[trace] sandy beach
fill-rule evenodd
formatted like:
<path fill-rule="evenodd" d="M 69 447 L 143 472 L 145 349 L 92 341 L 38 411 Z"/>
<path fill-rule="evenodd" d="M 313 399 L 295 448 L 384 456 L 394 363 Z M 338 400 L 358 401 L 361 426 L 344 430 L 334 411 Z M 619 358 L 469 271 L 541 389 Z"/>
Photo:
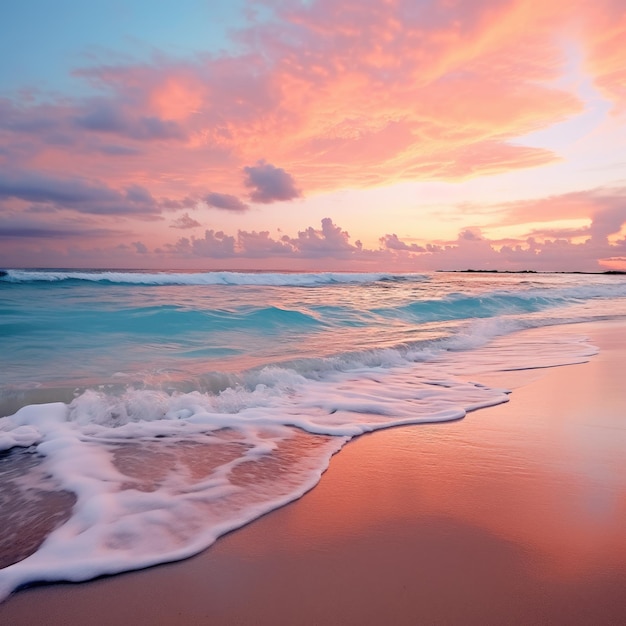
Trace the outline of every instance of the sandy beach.
<path fill-rule="evenodd" d="M 318 486 L 298 501 L 224 537 L 205 552 L 186 561 L 80 584 L 50 585 L 18 591 L 0 606 L 0 624 L 11 624 L 351 624 L 626 624 L 626 393 L 623 380 L 626 361 L 626 323 L 580 324 L 575 330 L 590 337 L 601 353 L 586 364 L 494 376 L 488 383 L 515 387 L 509 403 L 472 413 L 460 422 L 392 429 L 368 435 L 349 443 L 333 460 Z"/>

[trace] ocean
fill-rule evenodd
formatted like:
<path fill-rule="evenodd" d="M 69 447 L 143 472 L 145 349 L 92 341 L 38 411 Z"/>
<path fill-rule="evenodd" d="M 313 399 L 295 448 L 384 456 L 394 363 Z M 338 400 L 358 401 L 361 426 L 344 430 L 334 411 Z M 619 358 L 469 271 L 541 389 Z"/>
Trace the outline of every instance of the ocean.
<path fill-rule="evenodd" d="M 514 399 L 515 392 L 488 384 L 497 373 L 546 368 L 587 361 L 597 352 L 575 325 L 580 322 L 626 318 L 626 279 L 625 275 L 521 273 L 317 273 L 6 270 L 0 273 L 0 570 L 0 599 L 26 584 L 47 581 L 80 581 L 182 559 L 206 549 L 220 536 L 302 496 L 318 483 L 332 456 L 354 437 L 384 428 L 473 418 L 470 412 Z"/>

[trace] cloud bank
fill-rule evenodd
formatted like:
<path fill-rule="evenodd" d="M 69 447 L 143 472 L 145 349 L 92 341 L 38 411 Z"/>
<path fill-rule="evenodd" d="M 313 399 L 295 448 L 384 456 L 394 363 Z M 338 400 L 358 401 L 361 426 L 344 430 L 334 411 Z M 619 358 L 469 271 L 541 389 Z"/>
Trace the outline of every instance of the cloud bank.
<path fill-rule="evenodd" d="M 621 0 L 553 0 L 478 0 L 466 3 L 434 0 L 316 0 L 297 2 L 260 2 L 262 18 L 251 19 L 234 35 L 233 46 L 216 55 L 205 52 L 175 57 L 158 51 L 148 60 L 94 59 L 87 65 L 67 69 L 84 87 L 78 92 L 0 94 L 0 211 L 6 230 L 32 247 L 19 256 L 17 246 L 4 253 L 4 263 L 29 257 L 44 265 L 81 257 L 74 232 L 97 238 L 94 263 L 103 233 L 112 239 L 102 249 L 142 255 L 142 262 L 161 249 L 163 265 L 183 259 L 331 259 L 343 263 L 413 263 L 433 268 L 473 262 L 556 267 L 558 260 L 598 268 L 598 259 L 622 257 L 623 194 L 579 192 L 509 205 L 476 208 L 500 214 L 502 225 L 543 222 L 517 241 L 488 240 L 477 231 L 464 228 L 458 240 L 432 243 L 398 235 L 408 227 L 394 222 L 380 236 L 379 247 L 361 245 L 329 218 L 292 236 L 271 236 L 280 224 L 281 207 L 304 209 L 308 198 L 328 192 L 386 186 L 405 181 L 455 182 L 555 165 L 568 157 L 558 148 L 565 143 L 539 141 L 536 133 L 590 112 L 589 98 L 600 99 L 614 121 L 626 113 L 626 24 Z M 586 217 L 590 225 L 566 231 L 550 221 Z M 170 241 L 174 229 L 205 229 L 205 236 Z M 241 228 L 241 219 L 262 211 L 268 225 Z M 574 55 L 582 75 L 571 78 Z M 123 234 L 113 243 L 120 222 L 124 223 Z M 65 251 L 61 253 L 62 233 L 67 233 Z M 420 229 L 418 212 L 411 228 Z"/>

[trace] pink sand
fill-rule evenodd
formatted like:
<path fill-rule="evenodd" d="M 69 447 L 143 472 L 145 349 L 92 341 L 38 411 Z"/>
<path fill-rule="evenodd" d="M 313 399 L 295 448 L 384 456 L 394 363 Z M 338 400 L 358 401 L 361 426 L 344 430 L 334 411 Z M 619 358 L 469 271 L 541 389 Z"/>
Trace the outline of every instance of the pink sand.
<path fill-rule="evenodd" d="M 5 624 L 293 624 L 626 624 L 626 323 L 596 323 L 579 326 L 602 351 L 587 364 L 499 376 L 498 384 L 518 385 L 508 404 L 472 413 L 460 422 L 392 429 L 359 438 L 346 446 L 332 461 L 320 484 L 302 499 L 224 537 L 204 553 L 186 561 L 77 585 L 55 585 L 19 591 L 0 606 L 0 623 Z"/>

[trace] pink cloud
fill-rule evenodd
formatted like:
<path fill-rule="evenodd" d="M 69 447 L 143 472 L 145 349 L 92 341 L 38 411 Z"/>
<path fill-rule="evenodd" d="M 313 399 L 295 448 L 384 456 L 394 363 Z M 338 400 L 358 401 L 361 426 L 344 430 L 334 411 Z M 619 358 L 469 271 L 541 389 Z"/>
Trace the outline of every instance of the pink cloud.
<path fill-rule="evenodd" d="M 68 177 L 61 178 L 34 173 L 7 169 L 0 174 L 0 199 L 30 202 L 54 209 L 67 209 L 80 213 L 99 215 L 113 215 L 132 216 L 143 219 L 153 219 L 160 213 L 161 209 L 148 190 L 138 185 L 131 185 L 122 190 L 113 189 L 98 181 L 92 181 L 76 177 L 72 178 Z"/>
<path fill-rule="evenodd" d="M 615 222 L 606 228 L 601 219 L 592 225 L 589 235 L 583 243 L 572 243 L 555 232 L 553 237 L 542 240 L 530 237 L 522 241 L 498 242 L 487 239 L 476 229 L 463 229 L 455 240 L 422 246 L 402 241 L 397 235 L 385 235 L 380 238 L 378 248 L 368 249 L 358 241 L 352 241 L 350 234 L 328 218 L 322 220 L 321 228 L 307 227 L 295 236 L 283 235 L 275 238 L 267 231 L 238 231 L 235 236 L 222 231 L 206 230 L 202 237 L 186 237 L 152 250 L 144 242 L 130 239 L 131 243 L 105 247 L 84 246 L 80 243 L 84 237 L 108 239 L 117 234 L 86 224 L 80 228 L 67 226 L 68 232 L 58 229 L 42 229 L 15 219 L 0 221 L 0 265 L 15 265 L 15 259 L 22 259 L 22 266 L 39 266 L 42 258 L 53 259 L 59 266 L 79 266 L 91 258 L 91 266 L 146 267 L 162 267 L 164 260 L 170 268 L 249 268 L 253 259 L 255 267 L 269 269 L 284 267 L 306 270 L 372 269 L 398 271 L 482 269 L 557 271 L 600 271 L 604 269 L 626 269 L 622 259 L 626 258 L 626 237 L 611 244 L 604 236 L 593 237 L 593 229 L 603 233 L 614 229 Z M 34 243 L 26 250 L 23 242 L 30 240 Z M 72 245 L 57 245 L 74 240 Z"/>
<path fill-rule="evenodd" d="M 106 134 L 117 134 L 124 138 L 140 141 L 162 140 L 166 141 L 175 140 L 182 141 L 186 139 L 185 131 L 177 122 L 155 116 L 138 115 L 137 113 L 124 111 L 122 107 L 117 104 L 107 100 L 95 100 L 84 104 L 85 111 L 75 117 L 72 121 L 79 129 Z"/>
<path fill-rule="evenodd" d="M 171 252 L 211 258 L 234 258 L 281 257 L 287 255 L 300 258 L 320 258 L 347 259 L 362 249 L 360 242 L 350 243 L 350 235 L 332 222 L 331 218 L 323 218 L 320 230 L 310 227 L 298 233 L 297 237 L 283 236 L 274 240 L 267 231 L 260 232 L 239 230 L 236 236 L 229 236 L 222 231 L 206 230 L 203 238 L 183 238 L 168 248 Z"/>
<path fill-rule="evenodd" d="M 248 258 L 278 258 L 286 256 L 292 256 L 295 250 L 289 239 L 276 240 L 271 237 L 269 231 L 254 232 L 240 231 L 237 236 L 238 247 L 240 254 L 244 255 Z"/>
<path fill-rule="evenodd" d="M 322 227 L 320 231 L 311 227 L 299 232 L 297 238 L 289 239 L 288 240 L 300 254 L 306 257 L 318 257 L 320 256 L 338 258 L 345 258 L 361 250 L 361 245 L 358 241 L 353 244 L 350 243 L 350 236 L 348 232 L 343 230 L 338 226 L 334 224 L 330 218 L 324 218 L 321 223 Z"/>
<path fill-rule="evenodd" d="M 211 192 L 205 196 L 204 201 L 211 207 L 236 212 L 244 212 L 250 208 L 235 195 L 218 193 L 216 192 Z"/>
<path fill-rule="evenodd" d="M 606 0 L 599 4 L 588 3 L 582 28 L 586 45 L 588 70 L 593 77 L 597 86 L 614 105 L 614 111 L 618 114 L 626 114 L 626 65 L 624 61 L 624 51 L 626 47 L 626 13 L 623 2 L 619 0 Z"/>
<path fill-rule="evenodd" d="M 75 245 L 77 241 L 83 241 L 87 239 L 112 238 L 128 235 L 132 233 L 120 229 L 104 228 L 92 220 L 61 219 L 49 224 L 42 222 L 39 216 L 27 213 L 21 214 L 8 214 L 0 216 L 0 239 L 5 250 L 13 244 L 16 251 L 28 246 L 28 241 L 39 241 L 56 242 L 56 244 L 66 245 L 68 241 Z"/>
<path fill-rule="evenodd" d="M 620 232 L 621 227 L 626 223 L 626 187 L 612 188 L 600 188 L 557 195 L 544 198 L 499 204 L 489 207 L 485 211 L 499 215 L 493 225 L 509 225 L 586 218 L 591 219 L 591 225 L 587 228 L 566 233 L 562 230 L 562 236 L 573 237 L 588 235 L 595 239 L 605 240 L 609 236 Z"/>
<path fill-rule="evenodd" d="M 516 137 L 576 115 L 583 108 L 576 95 L 553 86 L 565 63 L 558 36 L 569 31 L 569 18 L 561 3 L 539 3 L 520 0 L 462 3 L 416 3 L 411 0 L 358 2 L 318 0 L 307 5 L 278 4 L 276 21 L 239 33 L 244 53 L 177 62 L 160 56 L 157 63 L 83 68 L 75 73 L 101 91 L 99 97 L 27 105 L 21 108 L 4 101 L 3 139 L 14 140 L 10 151 L 24 166 L 58 174 L 70 168 L 91 179 L 103 175 L 112 187 L 149 180 L 154 196 L 205 195 L 218 176 L 225 194 L 239 196 L 246 190 L 236 171 L 260 160 L 281 165 L 306 193 L 346 186 L 370 186 L 402 180 L 457 179 L 545 164 L 558 158 L 549 150 L 514 145 Z M 601 81 L 614 59 L 592 35 L 588 35 L 594 55 Z M 30 150 L 24 153 L 23 136 L 29 135 Z M 293 198 L 294 188 L 280 197 Z M 67 147 L 57 142 L 62 133 Z"/>
<path fill-rule="evenodd" d="M 387 234 L 380 238 L 379 240 L 381 248 L 388 250 L 393 250 L 415 252 L 424 252 L 425 248 L 414 243 L 407 243 L 399 239 L 395 233 L 393 234 Z"/>
<path fill-rule="evenodd" d="M 242 215 L 249 207 L 241 198 L 258 205 L 290 201 L 316 192 L 383 185 L 401 181 L 453 181 L 545 165 L 564 157 L 551 149 L 517 143 L 520 137 L 573 117 L 585 109 L 579 95 L 557 81 L 568 68 L 562 41 L 576 39 L 591 79 L 620 115 L 626 105 L 624 56 L 626 20 L 621 0 L 537 2 L 533 0 L 477 0 L 473 2 L 396 0 L 315 0 L 305 3 L 267 1 L 263 9 L 274 17 L 237 33 L 238 53 L 177 60 L 160 55 L 151 62 L 84 67 L 74 74 L 91 84 L 95 96 L 24 100 L 0 99 L 0 212 L 7 216 L 46 213 L 51 232 L 63 232 L 67 215 L 97 217 L 96 230 L 113 232 L 120 219 L 163 220 L 163 212 L 190 210 L 201 204 Z M 203 238 L 184 238 L 161 248 L 175 259 L 200 257 L 221 259 L 258 258 L 262 255 L 366 263 L 420 263 L 428 267 L 462 262 L 462 254 L 481 263 L 556 263 L 557 256 L 592 265 L 591 253 L 602 259 L 622 257 L 618 243 L 607 243 L 623 226 L 623 194 L 600 190 L 482 208 L 500 214 L 500 225 L 592 217 L 588 230 L 533 229 L 534 240 L 508 244 L 466 237 L 429 248 L 385 233 L 379 249 L 365 249 L 329 219 L 292 237 L 272 238 L 268 231 L 240 231 L 235 235 L 208 229 Z M 176 228 L 199 227 L 186 212 L 169 223 Z M 125 238 L 128 256 L 138 252 L 139 232 Z M 571 237 L 588 237 L 588 244 L 568 244 Z"/>
<path fill-rule="evenodd" d="M 187 229 L 200 227 L 202 225 L 198 221 L 190 217 L 188 213 L 184 213 L 183 215 L 174 220 L 170 226 L 170 228 Z"/>
<path fill-rule="evenodd" d="M 295 183 L 292 176 L 284 170 L 262 160 L 259 160 L 256 165 L 244 167 L 245 178 L 244 183 L 247 188 L 250 189 L 250 201 L 266 204 L 278 201 L 282 201 L 291 200 L 301 196 L 300 190 L 296 188 Z"/>
<path fill-rule="evenodd" d="M 185 254 L 191 254 L 196 256 L 214 258 L 229 258 L 235 256 L 235 237 L 226 234 L 222 231 L 216 231 L 212 230 L 206 230 L 203 238 L 197 238 L 193 237 L 190 239 L 184 238 L 179 240 L 173 248 L 173 251 Z"/>
<path fill-rule="evenodd" d="M 598 260 L 618 257 L 626 252 L 626 239 L 610 244 L 605 236 L 595 237 L 594 232 L 613 232 L 621 217 L 610 222 L 611 226 L 607 228 L 601 216 L 591 225 L 585 243 L 575 244 L 560 236 L 558 231 L 541 241 L 529 236 L 526 240 L 505 243 L 489 240 L 477 229 L 463 229 L 454 241 L 422 246 L 404 242 L 395 233 L 381 236 L 378 249 L 367 249 L 358 241 L 353 243 L 349 234 L 329 218 L 322 220 L 321 229 L 310 227 L 298 233 L 296 237 L 285 235 L 275 240 L 268 232 L 239 231 L 235 237 L 222 232 L 206 231 L 204 238 L 182 239 L 169 248 L 172 253 L 214 259 L 249 259 L 253 258 L 309 260 L 308 269 L 314 269 L 317 263 L 331 260 L 335 267 L 367 267 L 374 263 L 379 267 L 401 269 L 499 269 L 520 270 L 529 269 L 562 271 L 574 269 L 599 272 L 604 267 Z"/>

